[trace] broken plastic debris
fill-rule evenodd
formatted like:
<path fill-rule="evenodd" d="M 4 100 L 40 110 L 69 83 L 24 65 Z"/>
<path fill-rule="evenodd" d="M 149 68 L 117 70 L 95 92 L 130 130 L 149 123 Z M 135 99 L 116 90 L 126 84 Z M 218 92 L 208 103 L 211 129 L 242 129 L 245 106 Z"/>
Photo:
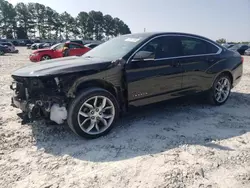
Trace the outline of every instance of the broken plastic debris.
<path fill-rule="evenodd" d="M 58 124 L 62 124 L 64 121 L 65 120 L 67 119 L 67 111 L 65 107 L 61 107 L 57 104 L 53 104 L 51 108 L 50 115 L 50 120 L 56 122 Z"/>

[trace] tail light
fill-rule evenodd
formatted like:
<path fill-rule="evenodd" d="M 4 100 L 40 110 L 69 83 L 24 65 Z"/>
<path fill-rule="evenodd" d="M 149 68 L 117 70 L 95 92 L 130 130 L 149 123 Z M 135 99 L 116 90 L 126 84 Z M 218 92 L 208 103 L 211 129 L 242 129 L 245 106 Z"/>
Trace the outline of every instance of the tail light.
<path fill-rule="evenodd" d="M 241 61 L 243 64 L 244 60 L 244 57 L 241 56 Z"/>

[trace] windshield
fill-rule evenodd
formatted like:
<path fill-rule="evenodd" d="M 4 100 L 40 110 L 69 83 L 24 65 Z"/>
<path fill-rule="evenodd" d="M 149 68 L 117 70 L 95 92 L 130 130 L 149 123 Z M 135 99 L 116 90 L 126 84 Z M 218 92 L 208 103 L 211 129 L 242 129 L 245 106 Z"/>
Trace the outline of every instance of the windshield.
<path fill-rule="evenodd" d="M 112 60 L 120 58 L 124 56 L 135 47 L 145 39 L 148 37 L 144 35 L 124 35 L 122 36 L 121 36 L 111 39 L 108 41 L 99 45 L 93 49 L 83 55 L 83 57 L 96 57 L 101 58 L 112 59 Z"/>
<path fill-rule="evenodd" d="M 50 47 L 51 50 L 56 50 L 60 48 L 63 48 L 63 43 L 58 43 Z"/>

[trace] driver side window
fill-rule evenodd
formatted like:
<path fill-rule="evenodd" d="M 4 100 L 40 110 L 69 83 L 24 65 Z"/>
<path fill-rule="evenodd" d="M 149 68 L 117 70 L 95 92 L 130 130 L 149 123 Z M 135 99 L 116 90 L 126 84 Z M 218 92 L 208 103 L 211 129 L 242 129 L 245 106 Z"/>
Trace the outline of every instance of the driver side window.
<path fill-rule="evenodd" d="M 53 49 L 58 50 L 59 50 L 63 49 L 64 45 L 65 44 L 60 44 Z"/>
<path fill-rule="evenodd" d="M 170 36 L 165 36 L 163 37 L 159 37 L 155 39 L 154 39 L 148 43 L 141 49 L 138 51 L 136 55 L 139 54 L 140 57 L 142 57 L 142 59 L 158 59 L 174 57 L 182 55 L 181 54 L 181 43 L 176 37 Z"/>
<path fill-rule="evenodd" d="M 158 43 L 159 40 L 155 39 L 151 41 L 147 44 L 141 49 L 138 52 L 142 54 L 143 57 L 145 57 L 145 59 L 155 59 L 156 50 L 158 45 L 159 45 L 159 41 Z"/>

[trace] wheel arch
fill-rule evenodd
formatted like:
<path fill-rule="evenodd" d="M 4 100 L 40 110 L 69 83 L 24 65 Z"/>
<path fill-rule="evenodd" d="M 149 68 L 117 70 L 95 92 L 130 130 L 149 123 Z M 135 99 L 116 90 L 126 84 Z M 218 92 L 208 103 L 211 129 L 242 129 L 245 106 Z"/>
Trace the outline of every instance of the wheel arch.
<path fill-rule="evenodd" d="M 87 80 L 80 83 L 76 85 L 75 90 L 74 92 L 77 93 L 84 89 L 94 87 L 99 87 L 104 89 L 108 91 L 116 97 L 117 97 L 117 90 L 114 86 L 114 85 L 104 80 L 98 79 L 94 79 L 92 80 Z"/>
<path fill-rule="evenodd" d="M 117 100 L 120 106 L 122 107 L 122 105 L 124 102 L 124 97 L 122 93 L 122 89 L 119 87 L 114 86 L 113 84 L 105 80 L 99 79 L 87 79 L 89 80 L 84 80 L 80 82 L 75 82 L 74 84 L 69 90 L 67 94 L 67 96 L 73 98 L 80 92 L 85 89 L 94 87 L 98 87 L 106 90 L 110 92 Z"/>
<path fill-rule="evenodd" d="M 224 70 L 222 71 L 217 74 L 216 75 L 213 80 L 213 84 L 216 79 L 217 78 L 219 78 L 217 77 L 223 74 L 228 75 L 230 79 L 231 83 L 232 86 L 233 84 L 233 82 L 234 80 L 232 72 L 229 70 Z"/>
<path fill-rule="evenodd" d="M 49 56 L 52 60 L 52 55 L 47 53 L 45 54 L 41 54 L 40 58 L 41 57 L 42 60 L 42 57 L 47 56 Z"/>

